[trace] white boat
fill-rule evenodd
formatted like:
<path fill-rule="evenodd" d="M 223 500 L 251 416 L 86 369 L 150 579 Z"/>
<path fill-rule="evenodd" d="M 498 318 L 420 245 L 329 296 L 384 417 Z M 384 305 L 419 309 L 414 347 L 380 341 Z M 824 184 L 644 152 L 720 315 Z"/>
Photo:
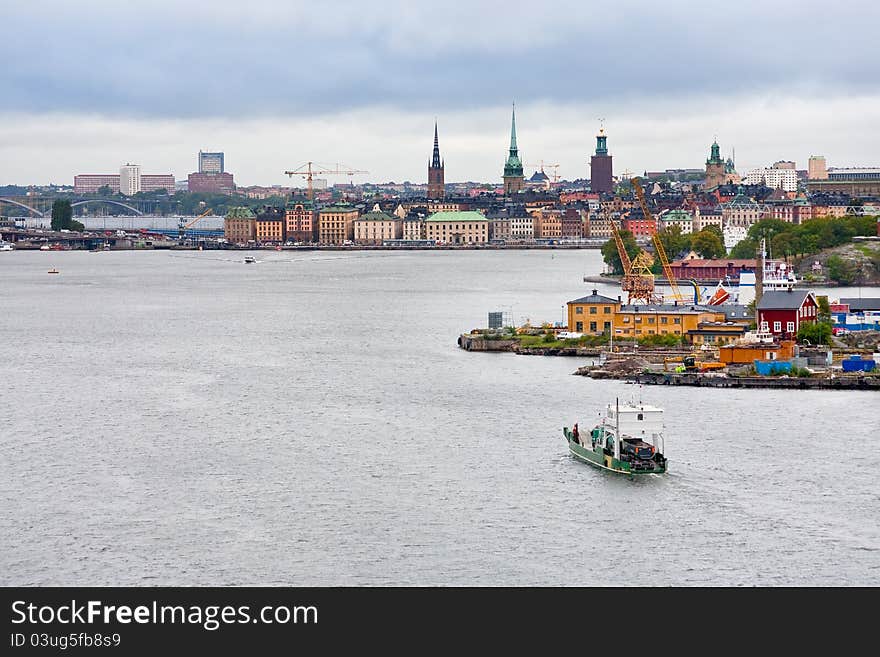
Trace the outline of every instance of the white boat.
<path fill-rule="evenodd" d="M 0 251 L 13 251 L 14 247 L 12 243 L 7 242 L 3 241 L 0 241 Z"/>
<path fill-rule="evenodd" d="M 258 262 L 254 256 L 245 256 L 244 261 L 244 263 L 249 264 Z"/>

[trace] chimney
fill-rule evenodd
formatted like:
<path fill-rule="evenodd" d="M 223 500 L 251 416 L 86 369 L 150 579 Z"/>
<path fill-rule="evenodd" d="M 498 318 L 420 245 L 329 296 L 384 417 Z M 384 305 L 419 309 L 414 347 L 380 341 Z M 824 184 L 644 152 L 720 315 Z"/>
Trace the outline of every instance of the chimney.
<path fill-rule="evenodd" d="M 598 296 L 597 288 L 592 290 L 592 295 L 594 296 Z"/>
<path fill-rule="evenodd" d="M 756 252 L 756 261 L 755 274 L 756 278 L 755 285 L 755 297 L 756 309 L 763 295 L 763 240 L 762 240 Z"/>

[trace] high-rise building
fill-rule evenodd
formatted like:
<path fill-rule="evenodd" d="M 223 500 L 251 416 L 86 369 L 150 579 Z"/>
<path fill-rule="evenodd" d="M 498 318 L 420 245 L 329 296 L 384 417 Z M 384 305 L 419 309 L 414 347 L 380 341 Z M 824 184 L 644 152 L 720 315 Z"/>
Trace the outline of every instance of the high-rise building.
<path fill-rule="evenodd" d="M 124 195 L 133 195 L 141 191 L 141 181 L 140 166 L 128 163 L 120 167 L 120 193 Z"/>
<path fill-rule="evenodd" d="M 604 132 L 604 128 L 601 128 L 596 138 L 597 144 L 595 152 L 590 161 L 591 173 L 590 184 L 591 182 L 591 191 L 595 193 L 609 193 L 613 191 L 613 167 L 612 156 L 608 153 L 607 144 L 607 137 Z"/>
<path fill-rule="evenodd" d="M 828 180 L 828 175 L 825 157 L 823 156 L 810 156 L 808 163 L 808 178 L 811 180 Z"/>
<path fill-rule="evenodd" d="M 198 158 L 198 173 L 216 174 L 225 172 L 224 163 L 224 152 L 207 152 L 199 151 Z"/>
<path fill-rule="evenodd" d="M 441 161 L 439 149 L 437 122 L 435 122 L 435 132 L 432 159 L 429 163 L 428 168 L 428 181 L 427 198 L 435 200 L 444 198 L 445 194 L 444 175 L 444 170 L 445 162 Z"/>
<path fill-rule="evenodd" d="M 511 134 L 509 154 L 504 167 L 503 179 L 504 183 L 504 191 L 507 196 L 518 192 L 523 188 L 524 183 L 523 166 L 518 154 L 518 149 L 516 140 L 515 119 L 515 106 L 512 112 Z"/>

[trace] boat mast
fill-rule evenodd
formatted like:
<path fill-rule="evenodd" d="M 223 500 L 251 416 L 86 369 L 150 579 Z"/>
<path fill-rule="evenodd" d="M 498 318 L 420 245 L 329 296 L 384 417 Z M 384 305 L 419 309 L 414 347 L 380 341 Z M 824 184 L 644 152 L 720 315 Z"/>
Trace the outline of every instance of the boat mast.
<path fill-rule="evenodd" d="M 619 426 L 619 398 L 616 398 L 615 418 L 616 422 L 615 430 L 614 453 L 615 459 L 620 460 L 620 439 L 621 441 Z"/>

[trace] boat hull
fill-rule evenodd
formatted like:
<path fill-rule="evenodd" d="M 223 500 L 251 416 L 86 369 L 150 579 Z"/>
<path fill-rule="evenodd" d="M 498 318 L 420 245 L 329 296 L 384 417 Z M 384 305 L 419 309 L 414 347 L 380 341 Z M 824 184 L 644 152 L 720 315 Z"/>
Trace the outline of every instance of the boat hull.
<path fill-rule="evenodd" d="M 636 476 L 655 474 L 664 474 L 667 470 L 667 462 L 664 458 L 662 465 L 656 464 L 654 470 L 633 470 L 629 462 L 619 460 L 601 450 L 579 444 L 572 439 L 571 431 L 565 427 L 563 431 L 571 453 L 580 460 L 598 468 L 625 475 Z"/>

